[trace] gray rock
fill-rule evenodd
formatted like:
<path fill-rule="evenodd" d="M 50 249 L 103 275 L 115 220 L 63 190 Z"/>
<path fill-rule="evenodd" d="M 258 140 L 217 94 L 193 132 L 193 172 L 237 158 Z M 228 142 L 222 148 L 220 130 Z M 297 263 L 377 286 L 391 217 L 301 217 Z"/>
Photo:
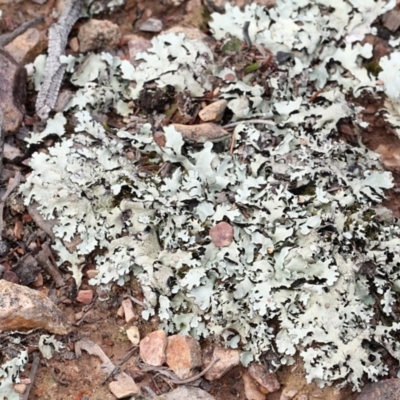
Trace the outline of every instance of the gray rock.
<path fill-rule="evenodd" d="M 158 33 L 162 31 L 163 27 L 162 21 L 154 18 L 150 18 L 147 20 L 142 24 L 141 24 L 139 28 L 141 31 L 148 32 Z"/>

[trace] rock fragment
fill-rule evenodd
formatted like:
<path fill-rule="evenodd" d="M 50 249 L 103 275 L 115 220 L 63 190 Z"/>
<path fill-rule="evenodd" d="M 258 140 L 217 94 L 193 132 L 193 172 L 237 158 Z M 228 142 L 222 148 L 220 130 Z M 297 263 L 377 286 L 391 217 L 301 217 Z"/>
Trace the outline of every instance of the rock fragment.
<path fill-rule="evenodd" d="M 89 289 L 85 290 L 79 290 L 76 300 L 79 302 L 87 305 L 91 303 L 93 299 L 93 291 Z"/>
<path fill-rule="evenodd" d="M 219 379 L 233 368 L 240 364 L 240 351 L 233 349 L 228 349 L 221 346 L 208 346 L 203 353 L 203 369 L 207 367 L 212 360 L 218 359 L 219 361 L 214 364 L 206 373 L 204 376 L 205 379 L 212 381 Z"/>
<path fill-rule="evenodd" d="M 193 387 L 180 386 L 176 389 L 166 394 L 159 396 L 154 397 L 153 400 L 215 400 L 215 398 L 211 395 L 205 391 L 199 388 Z"/>
<path fill-rule="evenodd" d="M 125 319 L 127 323 L 129 323 L 133 321 L 135 317 L 135 315 L 132 302 L 129 298 L 125 299 L 124 299 L 121 304 L 123 308 L 124 312 Z"/>
<path fill-rule="evenodd" d="M 42 293 L 20 285 L 9 282 L 4 280 L 0 280 L 0 332 L 15 330 L 27 330 L 40 328 L 56 334 L 64 335 L 71 331 L 71 327 L 65 315 Z"/>
<path fill-rule="evenodd" d="M 140 389 L 135 383 L 132 378 L 126 375 L 120 375 L 117 381 L 110 382 L 109 388 L 113 395 L 118 399 L 122 399 L 130 397 L 136 394 L 140 393 Z"/>
<path fill-rule="evenodd" d="M 4 48 L 17 62 L 23 65 L 34 61 L 36 57 L 44 51 L 47 45 L 47 41 L 45 36 L 43 32 L 35 28 L 30 28 L 25 32 L 14 39 L 11 43 L 7 44 Z"/>
<path fill-rule="evenodd" d="M 134 345 L 138 345 L 140 341 L 140 335 L 139 330 L 137 326 L 132 326 L 126 330 L 126 333 L 128 338 L 132 343 Z"/>
<path fill-rule="evenodd" d="M 165 332 L 162 330 L 158 330 L 148 334 L 146 337 L 141 340 L 140 345 L 140 357 L 144 362 L 153 366 L 160 366 L 164 364 L 166 360 L 166 355 L 165 353 L 167 345 L 167 338 Z"/>
<path fill-rule="evenodd" d="M 120 31 L 119 26 L 107 20 L 101 20 L 91 19 L 86 23 L 81 26 L 78 33 L 79 47 L 81 52 L 93 51 L 94 50 L 111 48 L 117 45 L 120 39 L 121 35 Z"/>
<path fill-rule="evenodd" d="M 213 243 L 216 247 L 225 247 L 230 245 L 233 239 L 234 231 L 233 227 L 228 223 L 224 221 L 221 221 L 210 229 L 210 236 Z"/>
<path fill-rule="evenodd" d="M 202 109 L 199 113 L 199 117 L 200 117 L 202 121 L 207 122 L 215 121 L 216 122 L 220 121 L 224 113 L 227 106 L 227 101 L 223 99 L 214 102 L 208 105 Z"/>
<path fill-rule="evenodd" d="M 266 389 L 266 393 L 272 393 L 278 391 L 280 388 L 280 384 L 275 373 L 269 373 L 264 366 L 258 363 L 252 362 L 249 367 L 248 371 L 251 376 L 262 388 Z"/>
<path fill-rule="evenodd" d="M 400 9 L 396 8 L 395 8 L 384 14 L 382 18 L 382 20 L 384 27 L 388 29 L 389 31 L 394 32 L 398 30 L 400 26 Z"/>
<path fill-rule="evenodd" d="M 217 142 L 221 141 L 227 138 L 231 137 L 231 133 L 230 133 L 217 124 L 211 123 L 203 123 L 205 124 L 193 125 L 172 124 L 176 131 L 180 132 L 184 141 L 191 143 L 197 143 L 201 144 L 207 142 L 205 141 Z"/>
<path fill-rule="evenodd" d="M 202 365 L 201 350 L 199 343 L 193 338 L 190 335 L 174 335 L 168 338 L 168 342 L 166 352 L 166 360 L 167 364 L 180 379 L 186 379 L 194 375 L 195 373 L 194 369 Z"/>
<path fill-rule="evenodd" d="M 266 400 L 266 394 L 262 392 L 259 386 L 247 372 L 246 372 L 242 375 L 243 383 L 244 381 L 245 395 L 247 400 Z"/>
<path fill-rule="evenodd" d="M 162 21 L 158 19 L 154 18 L 150 18 L 140 25 L 139 30 L 145 32 L 158 33 L 162 31 L 163 27 Z"/>
<path fill-rule="evenodd" d="M 26 83 L 27 77 L 26 70 L 5 51 L 0 48 L 0 100 L 1 98 L 0 107 L 3 113 L 3 127 L 5 134 L 14 132 L 18 129 L 22 122 L 25 111 L 24 107 L 26 96 Z"/>

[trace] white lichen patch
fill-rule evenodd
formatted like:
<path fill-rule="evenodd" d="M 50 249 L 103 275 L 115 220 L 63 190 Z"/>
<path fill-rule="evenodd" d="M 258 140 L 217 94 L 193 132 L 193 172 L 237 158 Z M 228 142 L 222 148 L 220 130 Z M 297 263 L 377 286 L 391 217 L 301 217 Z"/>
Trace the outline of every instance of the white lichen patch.
<path fill-rule="evenodd" d="M 227 6 L 225 15 L 213 14 L 211 27 L 216 39 L 226 40 L 230 34 L 241 38 L 243 23 L 250 20 L 249 32 L 253 43 L 292 54 L 292 58 L 264 76 L 267 86 L 255 83 L 251 74 L 222 85 L 220 97 L 226 99 L 234 120 L 244 120 L 234 129 L 235 147 L 230 155 L 228 143 L 189 146 L 172 126 L 164 127 L 165 147 L 155 144 L 149 123 L 140 129 L 108 131 L 94 117 L 111 109 L 122 115 L 130 114 L 129 102 L 136 99 L 147 83 L 154 83 L 162 89 L 172 85 L 177 92 L 188 90 L 195 99 L 212 88 L 210 75 L 236 74 L 232 69 L 224 69 L 205 44 L 172 33 L 154 38 L 151 50 L 138 56 L 143 62 L 135 67 L 108 54 L 94 55 L 70 61 L 71 82 L 79 88 L 65 115 L 75 121 L 75 133 L 57 143 L 49 152 L 32 155 L 32 173 L 21 189 L 27 204 L 34 200 L 45 217 L 60 221 L 54 229 L 60 262 L 69 262 L 79 284 L 81 262 L 95 250 L 98 275 L 91 283 L 105 285 L 113 281 L 123 285 L 133 274 L 141 284 L 147 308 L 143 313 L 145 319 L 157 313 L 166 331 L 188 333 L 197 338 L 214 336 L 230 347 L 240 347 L 245 365 L 270 350 L 277 358 L 276 365 L 290 363 L 298 350 L 303 358 L 308 377 L 322 386 L 337 381 L 359 389 L 364 375 L 374 380 L 388 371 L 377 343 L 399 360 L 398 324 L 393 323 L 393 305 L 398 302 L 400 275 L 400 226 L 380 204 L 386 190 L 393 186 L 391 173 L 382 170 L 376 155 L 363 146 L 355 147 L 334 139 L 340 118 L 352 118 L 357 125 L 357 111 L 344 99 L 347 90 L 374 89 L 375 79 L 362 68 L 362 60 L 371 56 L 371 48 L 358 42 L 371 31 L 372 15 L 377 17 L 395 4 L 369 0 L 359 2 L 338 0 L 333 2 L 278 1 L 276 8 L 268 10 L 253 4 L 243 11 Z M 216 247 L 209 238 L 209 230 L 222 220 L 234 227 L 234 239 L 227 247 Z M 68 251 L 65 243 L 79 239 L 74 251 Z M 125 156 L 127 147 L 137 155 L 133 161 Z M 54 128 L 56 117 L 47 128 L 63 133 L 62 127 Z M 316 100 L 309 101 L 318 89 L 323 89 Z M 248 123 L 246 119 L 261 119 L 261 123 Z"/>

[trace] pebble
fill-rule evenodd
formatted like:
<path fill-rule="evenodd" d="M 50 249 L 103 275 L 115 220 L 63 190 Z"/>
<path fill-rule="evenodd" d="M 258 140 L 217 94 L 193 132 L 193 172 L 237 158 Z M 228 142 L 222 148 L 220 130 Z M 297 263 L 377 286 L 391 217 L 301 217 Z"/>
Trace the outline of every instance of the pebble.
<path fill-rule="evenodd" d="M 161 366 L 165 363 L 166 359 L 166 355 L 165 353 L 167 345 L 167 338 L 166 333 L 162 330 L 158 330 L 148 334 L 147 336 L 140 341 L 140 357 L 144 362 L 153 366 Z"/>
<path fill-rule="evenodd" d="M 201 349 L 199 344 L 200 343 L 190 336 L 177 334 L 169 337 L 167 341 L 166 358 L 166 363 L 180 379 L 185 379 L 189 378 L 195 374 L 194 369 L 202 365 Z"/>
<path fill-rule="evenodd" d="M 87 305 L 91 303 L 93 299 L 93 291 L 89 289 L 85 290 L 79 290 L 78 294 L 77 295 L 76 300 L 79 302 Z"/>
<path fill-rule="evenodd" d="M 126 322 L 128 323 L 132 322 L 135 318 L 135 315 L 132 302 L 129 298 L 125 299 L 124 299 L 121 304 L 123 308 L 125 319 Z"/>
<path fill-rule="evenodd" d="M 150 18 L 140 25 L 139 30 L 145 32 L 147 32 L 158 33 L 162 31 L 163 27 L 162 21 L 158 19 L 154 18 Z"/>
<path fill-rule="evenodd" d="M 214 102 L 208 105 L 202 109 L 199 113 L 199 117 L 200 117 L 202 121 L 207 122 L 216 121 L 216 122 L 220 121 L 224 113 L 227 106 L 227 101 L 223 99 Z"/>
<path fill-rule="evenodd" d="M 166 394 L 159 396 L 153 397 L 152 400 L 215 400 L 215 397 L 214 397 L 205 391 L 199 388 L 186 386 L 181 386 L 176 389 Z"/>
<path fill-rule="evenodd" d="M 117 380 L 109 383 L 109 388 L 113 395 L 118 399 L 122 399 L 133 396 L 140 393 L 140 388 L 136 384 L 131 377 L 121 374 Z"/>
<path fill-rule="evenodd" d="M 212 360 L 219 359 L 206 373 L 204 376 L 205 379 L 212 381 L 219 379 L 236 366 L 240 364 L 240 351 L 233 349 L 228 349 L 218 345 L 210 346 L 203 351 L 203 369 L 207 367 Z"/>
<path fill-rule="evenodd" d="M 138 345 L 140 341 L 140 335 L 139 330 L 137 326 L 132 326 L 126 330 L 126 333 L 128 338 L 132 343 L 134 345 Z"/>
<path fill-rule="evenodd" d="M 280 384 L 275 373 L 269 373 L 266 368 L 262 364 L 252 362 L 247 370 L 252 377 L 261 387 L 266 389 L 266 393 L 272 393 L 278 391 L 280 388 Z"/>
<path fill-rule="evenodd" d="M 80 27 L 78 36 L 80 52 L 84 52 L 115 47 L 119 42 L 121 35 L 119 26 L 107 20 L 101 20 L 91 19 Z"/>
<path fill-rule="evenodd" d="M 247 400 L 266 400 L 266 394 L 265 394 L 260 390 L 259 386 L 253 378 L 246 372 L 242 375 L 242 378 L 244 383 L 245 395 Z"/>

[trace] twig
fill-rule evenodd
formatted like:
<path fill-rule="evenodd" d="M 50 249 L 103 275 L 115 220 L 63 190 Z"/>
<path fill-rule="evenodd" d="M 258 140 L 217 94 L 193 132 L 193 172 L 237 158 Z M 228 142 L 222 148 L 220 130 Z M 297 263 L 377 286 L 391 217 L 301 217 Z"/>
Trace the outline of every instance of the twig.
<path fill-rule="evenodd" d="M 145 304 L 134 297 L 130 295 L 127 294 L 122 297 L 124 298 L 128 298 L 132 300 L 133 302 L 146 309 L 147 309 L 147 306 Z"/>
<path fill-rule="evenodd" d="M 243 26 L 242 30 L 244 42 L 245 42 L 248 48 L 250 48 L 252 47 L 252 43 L 249 34 L 249 29 L 250 21 L 246 21 Z"/>
<path fill-rule="evenodd" d="M 36 259 L 40 265 L 53 279 L 57 288 L 65 285 L 64 279 L 61 274 L 57 267 L 52 253 L 48 244 L 45 241 L 42 245 L 42 250 L 36 255 Z"/>
<path fill-rule="evenodd" d="M 0 47 L 4 47 L 5 46 L 12 41 L 17 37 L 32 27 L 41 23 L 44 22 L 44 17 L 40 16 L 28 21 L 27 21 L 21 25 L 12 32 L 6 34 L 0 35 Z"/>
<path fill-rule="evenodd" d="M 68 39 L 68 35 L 76 21 L 81 17 L 82 0 L 69 0 L 66 5 L 60 17 L 58 22 L 52 25 L 49 30 L 49 50 L 45 68 L 45 78 L 39 91 L 36 103 L 36 114 L 43 120 L 47 119 L 50 111 L 54 108 L 58 95 L 66 67 L 66 65 L 60 62 L 60 56 L 64 54 Z"/>
<path fill-rule="evenodd" d="M 101 383 L 101 385 L 104 385 L 108 380 L 109 379 L 118 372 L 121 366 L 131 357 L 134 352 L 138 347 L 139 346 L 134 346 L 134 347 L 130 349 L 126 355 L 119 361 L 109 373 L 106 377 Z"/>
<path fill-rule="evenodd" d="M 25 392 L 21 395 L 20 400 L 28 400 L 29 398 L 30 391 L 33 386 L 34 377 L 35 377 L 37 369 L 39 365 L 40 359 L 35 353 L 33 356 L 33 360 L 29 376 L 30 383 L 27 386 Z"/>
<path fill-rule="evenodd" d="M 51 238 L 52 242 L 56 241 L 55 240 L 55 235 L 52 229 L 59 222 L 57 219 L 51 220 L 45 220 L 38 210 L 38 204 L 39 203 L 35 202 L 28 206 L 28 212 L 31 217 L 38 227 L 41 229 Z"/>
<path fill-rule="evenodd" d="M 264 124 L 267 125 L 275 126 L 274 122 L 270 120 L 260 119 L 250 119 L 248 120 L 243 120 L 230 123 L 226 125 L 222 126 L 222 128 L 227 129 L 233 128 L 242 123 Z"/>
<path fill-rule="evenodd" d="M 21 174 L 18 170 L 15 174 L 14 178 L 9 180 L 6 192 L 3 195 L 0 200 L 0 235 L 2 234 L 4 227 L 3 215 L 5 203 L 8 197 L 14 189 L 18 186 L 20 182 Z"/>
<path fill-rule="evenodd" d="M 142 386 L 142 390 L 143 388 L 151 397 L 152 398 L 157 396 L 156 394 L 150 387 L 146 386 Z"/>

